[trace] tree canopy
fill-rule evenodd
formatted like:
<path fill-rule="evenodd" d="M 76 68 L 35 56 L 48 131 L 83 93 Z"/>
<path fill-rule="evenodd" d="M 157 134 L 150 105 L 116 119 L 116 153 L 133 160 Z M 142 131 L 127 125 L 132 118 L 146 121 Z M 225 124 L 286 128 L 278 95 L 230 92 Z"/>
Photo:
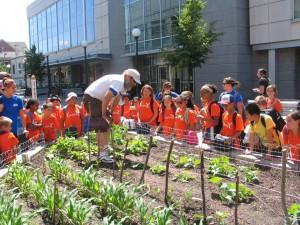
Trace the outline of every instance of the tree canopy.
<path fill-rule="evenodd" d="M 43 63 L 45 59 L 45 56 L 41 53 L 37 53 L 36 51 L 36 47 L 34 44 L 29 50 L 25 51 L 25 61 L 24 66 L 27 74 L 34 75 L 35 75 L 38 80 L 42 80 L 42 77 L 44 73 L 44 67 Z"/>
<path fill-rule="evenodd" d="M 197 66 L 201 66 L 205 61 L 208 55 L 211 51 L 212 44 L 215 42 L 220 34 L 214 32 L 214 28 L 213 23 L 206 22 L 203 18 L 202 12 L 207 3 L 202 0 L 186 0 L 186 1 L 181 11 L 179 16 L 177 25 L 173 27 L 174 33 L 173 32 L 176 45 L 174 49 L 163 49 L 163 58 L 169 62 L 173 66 L 177 66 L 181 68 L 188 67 L 190 71 L 193 67 Z"/>

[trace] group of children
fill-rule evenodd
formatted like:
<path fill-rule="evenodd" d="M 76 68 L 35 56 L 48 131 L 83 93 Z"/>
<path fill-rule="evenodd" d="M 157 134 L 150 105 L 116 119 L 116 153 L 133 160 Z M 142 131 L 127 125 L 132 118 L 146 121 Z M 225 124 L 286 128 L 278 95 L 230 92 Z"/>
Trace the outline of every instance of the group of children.
<path fill-rule="evenodd" d="M 146 85 L 141 89 L 141 99 L 135 98 L 131 102 L 127 96 L 123 96 L 124 104 L 117 106 L 113 110 L 113 123 L 118 124 L 125 124 L 129 120 L 134 120 L 136 124 L 145 124 L 155 129 L 156 133 L 161 133 L 167 136 L 174 136 L 177 140 L 189 142 L 198 131 L 202 131 L 204 142 L 213 144 L 222 142 L 224 145 L 233 146 L 240 148 L 246 146 L 246 154 L 255 151 L 266 153 L 264 157 L 269 158 L 273 155 L 281 155 L 282 148 L 285 144 L 294 145 L 291 149 L 291 156 L 293 160 L 300 162 L 300 120 L 299 111 L 292 113 L 287 116 L 287 124 L 283 119 L 281 115 L 282 111 L 282 105 L 280 101 L 277 97 L 277 90 L 275 85 L 269 85 L 266 89 L 266 95 L 259 95 L 254 102 L 249 104 L 245 107 L 242 96 L 235 89 L 239 84 L 239 82 L 230 77 L 226 77 L 223 81 L 224 90 L 217 101 L 215 95 L 217 91 L 216 85 L 206 84 L 200 88 L 201 108 L 194 104 L 193 99 L 193 93 L 189 91 L 184 91 L 178 95 L 171 90 L 171 86 L 169 82 L 165 83 L 162 92 L 155 96 L 152 86 Z"/>
<path fill-rule="evenodd" d="M 149 85 L 144 85 L 141 90 L 140 98 L 136 97 L 130 100 L 128 95 L 122 96 L 121 104 L 116 105 L 114 109 L 110 109 L 112 122 L 116 124 L 127 124 L 128 121 L 132 121 L 138 126 L 146 125 L 155 129 L 155 133 L 160 133 L 166 136 L 175 136 L 176 140 L 187 141 L 197 139 L 197 131 L 202 131 L 204 142 L 212 144 L 221 142 L 225 145 L 234 146 L 241 146 L 246 143 L 249 153 L 258 149 L 265 152 L 267 157 L 280 154 L 283 144 L 294 145 L 291 149 L 291 156 L 293 160 L 300 162 L 300 113 L 297 111 L 287 116 L 286 125 L 284 120 L 280 126 L 277 120 L 282 119 L 280 115 L 282 108 L 281 102 L 277 97 L 277 91 L 275 85 L 269 85 L 266 90 L 266 96 L 261 95 L 256 98 L 254 103 L 250 103 L 245 108 L 242 97 L 235 89 L 240 83 L 229 76 L 223 79 L 223 91 L 217 101 L 215 96 L 217 89 L 215 85 L 209 84 L 203 85 L 200 90 L 201 108 L 194 104 L 192 91 L 184 91 L 180 94 L 175 93 L 170 82 L 165 82 L 162 91 L 155 95 L 153 88 Z M 43 111 L 39 114 L 39 101 L 34 99 L 29 99 L 24 110 L 26 121 L 27 139 L 35 141 L 43 134 L 46 141 L 51 142 L 61 135 L 81 136 L 84 132 L 84 124 L 88 117 L 85 108 L 79 105 L 76 93 L 70 92 L 66 99 L 66 105 L 62 108 L 59 96 L 51 96 L 42 107 Z M 15 157 L 13 151 L 7 152 L 14 149 L 18 144 L 18 139 L 10 132 L 12 121 L 2 115 L 0 119 L 0 148 L 2 155 L 2 161 L 12 161 Z M 193 144 L 197 144 L 197 141 L 189 141 Z"/>
<path fill-rule="evenodd" d="M 25 115 L 26 131 L 27 129 L 26 140 L 33 142 L 38 141 L 42 134 L 46 142 L 52 142 L 56 140 L 59 135 L 67 135 L 77 137 L 83 134 L 84 122 L 87 117 L 87 115 L 83 107 L 79 106 L 77 103 L 78 98 L 75 92 L 70 92 L 65 101 L 66 105 L 62 108 L 60 98 L 55 95 L 51 96 L 42 107 L 42 111 L 39 110 L 39 101 L 35 99 L 29 99 L 26 103 L 24 111 Z M 19 141 L 15 134 L 11 132 L 12 120 L 4 116 L 0 116 L 0 150 L 1 154 L 0 163 L 5 164 L 15 160 L 15 151 Z"/>

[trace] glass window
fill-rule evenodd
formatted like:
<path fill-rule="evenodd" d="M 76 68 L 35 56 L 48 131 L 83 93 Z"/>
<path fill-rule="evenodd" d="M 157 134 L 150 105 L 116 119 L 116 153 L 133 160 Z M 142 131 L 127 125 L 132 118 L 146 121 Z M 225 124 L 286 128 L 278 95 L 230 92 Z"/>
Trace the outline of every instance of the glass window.
<path fill-rule="evenodd" d="M 76 0 L 77 4 L 77 38 L 78 40 L 77 45 L 80 45 L 83 40 L 85 39 L 84 30 L 84 13 L 83 8 L 84 10 L 84 4 L 83 0 Z"/>
<path fill-rule="evenodd" d="M 38 45 L 37 52 L 43 52 L 43 46 L 42 31 L 42 15 L 41 13 L 37 15 L 38 19 L 38 22 L 37 20 L 38 26 Z"/>
<path fill-rule="evenodd" d="M 57 11 L 56 4 L 54 4 L 51 8 L 51 16 L 52 24 L 51 22 L 52 26 L 52 49 L 53 51 L 57 51 L 58 49 L 58 34 L 57 30 L 58 32 L 57 15 Z"/>
<path fill-rule="evenodd" d="M 63 18 L 63 11 L 62 0 L 61 0 L 57 2 L 57 16 L 58 32 L 58 49 L 60 50 L 64 49 L 64 35 Z"/>
<path fill-rule="evenodd" d="M 159 0 L 147 0 L 149 1 L 145 1 L 145 32 L 146 40 L 149 39 L 160 38 L 160 7 Z"/>
<path fill-rule="evenodd" d="M 295 19 L 300 18 L 300 0 L 294 0 L 294 17 Z"/>
<path fill-rule="evenodd" d="M 77 28 L 77 1 L 74 1 L 70 6 L 70 18 L 71 34 L 71 46 L 74 47 L 78 45 Z"/>
<path fill-rule="evenodd" d="M 85 11 L 86 19 L 86 37 L 88 42 L 90 42 L 94 41 L 95 37 L 94 26 L 94 0 L 85 0 L 85 7 L 86 13 Z"/>
<path fill-rule="evenodd" d="M 69 8 L 70 4 L 69 0 L 63 0 L 63 16 L 62 14 L 63 22 L 63 36 L 64 48 L 69 48 L 70 46 L 70 19 Z"/>
<path fill-rule="evenodd" d="M 48 52 L 52 52 L 53 50 L 52 35 L 53 37 L 52 32 L 52 25 L 51 12 L 51 8 L 48 8 L 47 11 L 47 38 L 48 48 Z"/>
<path fill-rule="evenodd" d="M 42 31 L 41 29 L 42 41 L 42 52 L 44 53 L 48 52 L 47 43 L 47 24 L 46 11 L 44 11 L 41 13 L 42 23 L 41 27 Z"/>

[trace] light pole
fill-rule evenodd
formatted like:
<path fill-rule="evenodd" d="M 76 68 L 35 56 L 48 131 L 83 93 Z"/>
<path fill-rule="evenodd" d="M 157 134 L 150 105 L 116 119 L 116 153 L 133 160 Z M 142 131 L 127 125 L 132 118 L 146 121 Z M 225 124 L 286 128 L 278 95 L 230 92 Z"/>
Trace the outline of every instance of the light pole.
<path fill-rule="evenodd" d="M 136 56 L 135 63 L 135 67 L 138 71 L 138 41 L 139 37 L 141 34 L 141 30 L 138 28 L 134 28 L 132 31 L 132 36 L 134 37 L 136 45 Z"/>
<path fill-rule="evenodd" d="M 50 72 L 49 61 L 49 55 L 47 55 L 46 58 L 47 65 L 47 69 L 48 83 L 48 92 L 50 93 L 48 93 L 50 97 L 52 87 L 51 78 Z"/>
<path fill-rule="evenodd" d="M 84 39 L 81 43 L 82 46 L 84 50 L 84 74 L 83 79 L 86 86 L 87 87 L 89 83 L 89 79 L 87 69 L 87 50 L 86 52 L 87 48 L 87 41 L 85 40 Z"/>
<path fill-rule="evenodd" d="M 27 76 L 26 72 L 27 74 L 26 67 L 26 58 L 24 58 L 23 61 L 24 72 L 25 86 L 25 94 L 27 90 Z"/>

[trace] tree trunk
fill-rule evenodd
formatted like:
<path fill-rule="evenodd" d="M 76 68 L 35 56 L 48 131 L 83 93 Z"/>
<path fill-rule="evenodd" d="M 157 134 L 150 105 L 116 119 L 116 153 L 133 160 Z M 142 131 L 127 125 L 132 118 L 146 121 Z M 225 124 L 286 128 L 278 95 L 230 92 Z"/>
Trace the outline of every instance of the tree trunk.
<path fill-rule="evenodd" d="M 193 80 L 194 82 L 193 73 L 193 65 L 189 65 L 188 68 L 189 82 L 189 90 L 194 93 L 194 84 Z"/>

